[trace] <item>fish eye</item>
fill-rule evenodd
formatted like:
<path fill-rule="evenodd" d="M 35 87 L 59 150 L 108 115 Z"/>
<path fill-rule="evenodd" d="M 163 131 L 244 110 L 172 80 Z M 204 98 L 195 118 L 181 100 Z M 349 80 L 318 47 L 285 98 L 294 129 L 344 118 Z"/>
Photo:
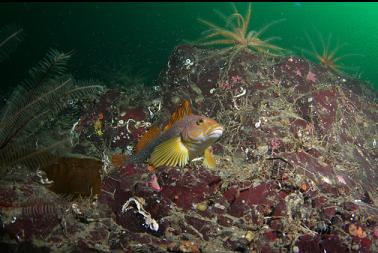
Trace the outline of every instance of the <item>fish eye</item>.
<path fill-rule="evenodd" d="M 198 120 L 197 120 L 196 124 L 199 125 L 201 125 L 204 121 L 202 118 Z"/>

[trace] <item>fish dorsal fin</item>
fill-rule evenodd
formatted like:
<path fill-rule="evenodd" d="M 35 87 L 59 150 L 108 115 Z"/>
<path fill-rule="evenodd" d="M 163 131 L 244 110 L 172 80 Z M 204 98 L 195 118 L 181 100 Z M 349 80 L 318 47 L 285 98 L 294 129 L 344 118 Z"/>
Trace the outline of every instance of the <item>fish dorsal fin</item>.
<path fill-rule="evenodd" d="M 138 154 L 138 153 L 155 139 L 159 136 L 160 136 L 161 132 L 160 128 L 156 127 L 151 127 L 148 131 L 143 134 L 143 135 L 139 140 L 136 146 L 136 154 Z"/>
<path fill-rule="evenodd" d="M 164 131 L 166 131 L 170 129 L 176 121 L 177 121 L 183 118 L 188 115 L 192 114 L 192 110 L 190 104 L 188 100 L 184 100 L 181 106 L 177 108 L 175 112 L 172 115 L 167 125 L 165 126 Z"/>

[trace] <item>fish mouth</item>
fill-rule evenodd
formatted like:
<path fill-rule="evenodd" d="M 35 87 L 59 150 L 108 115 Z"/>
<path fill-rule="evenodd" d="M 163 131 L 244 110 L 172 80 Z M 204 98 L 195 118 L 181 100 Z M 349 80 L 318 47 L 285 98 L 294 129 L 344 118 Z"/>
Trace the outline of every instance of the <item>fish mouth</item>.
<path fill-rule="evenodd" d="M 210 130 L 207 135 L 209 139 L 210 138 L 220 138 L 222 135 L 224 131 L 224 128 L 222 126 L 218 125 L 214 127 L 210 129 Z"/>

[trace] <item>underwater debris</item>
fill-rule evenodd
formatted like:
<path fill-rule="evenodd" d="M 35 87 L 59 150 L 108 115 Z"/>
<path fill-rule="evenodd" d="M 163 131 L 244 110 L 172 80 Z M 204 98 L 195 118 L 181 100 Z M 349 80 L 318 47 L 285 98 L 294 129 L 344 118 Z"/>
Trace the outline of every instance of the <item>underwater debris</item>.
<path fill-rule="evenodd" d="M 124 213 L 133 208 L 131 204 L 133 202 L 135 205 L 137 209 L 137 212 L 142 215 L 145 221 L 145 225 L 150 229 L 153 231 L 158 231 L 159 229 L 159 225 L 156 220 L 152 218 L 150 214 L 143 208 L 143 199 L 141 204 L 141 198 L 137 199 L 133 197 L 126 201 L 126 202 L 122 207 L 121 211 Z"/>

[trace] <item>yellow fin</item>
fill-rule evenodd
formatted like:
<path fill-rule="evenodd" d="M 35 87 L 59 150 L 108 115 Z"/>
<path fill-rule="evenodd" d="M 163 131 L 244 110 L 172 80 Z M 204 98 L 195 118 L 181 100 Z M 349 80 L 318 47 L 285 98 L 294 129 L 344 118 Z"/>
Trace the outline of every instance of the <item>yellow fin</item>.
<path fill-rule="evenodd" d="M 213 169 L 211 168 L 215 168 L 216 164 L 216 162 L 214 156 L 213 156 L 211 147 L 207 147 L 209 148 L 206 148 L 204 152 L 204 156 L 203 165 L 208 168 Z"/>
<path fill-rule="evenodd" d="M 184 100 L 181 106 L 177 108 L 175 112 L 172 115 L 167 125 L 165 126 L 164 131 L 166 131 L 170 129 L 176 121 L 177 121 L 188 115 L 192 114 L 192 110 L 190 106 L 190 104 L 188 100 Z"/>
<path fill-rule="evenodd" d="M 150 143 L 157 137 L 161 134 L 161 132 L 160 128 L 156 127 L 151 127 L 148 131 L 144 133 L 142 137 L 140 138 L 136 146 L 136 153 L 138 153 L 145 147 Z"/>
<path fill-rule="evenodd" d="M 156 167 L 163 166 L 163 165 L 170 166 L 174 166 L 178 165 L 182 167 L 188 163 L 189 159 L 189 152 L 182 142 L 180 137 L 175 137 L 164 142 L 160 144 L 155 148 L 150 157 L 149 163 Z"/>

